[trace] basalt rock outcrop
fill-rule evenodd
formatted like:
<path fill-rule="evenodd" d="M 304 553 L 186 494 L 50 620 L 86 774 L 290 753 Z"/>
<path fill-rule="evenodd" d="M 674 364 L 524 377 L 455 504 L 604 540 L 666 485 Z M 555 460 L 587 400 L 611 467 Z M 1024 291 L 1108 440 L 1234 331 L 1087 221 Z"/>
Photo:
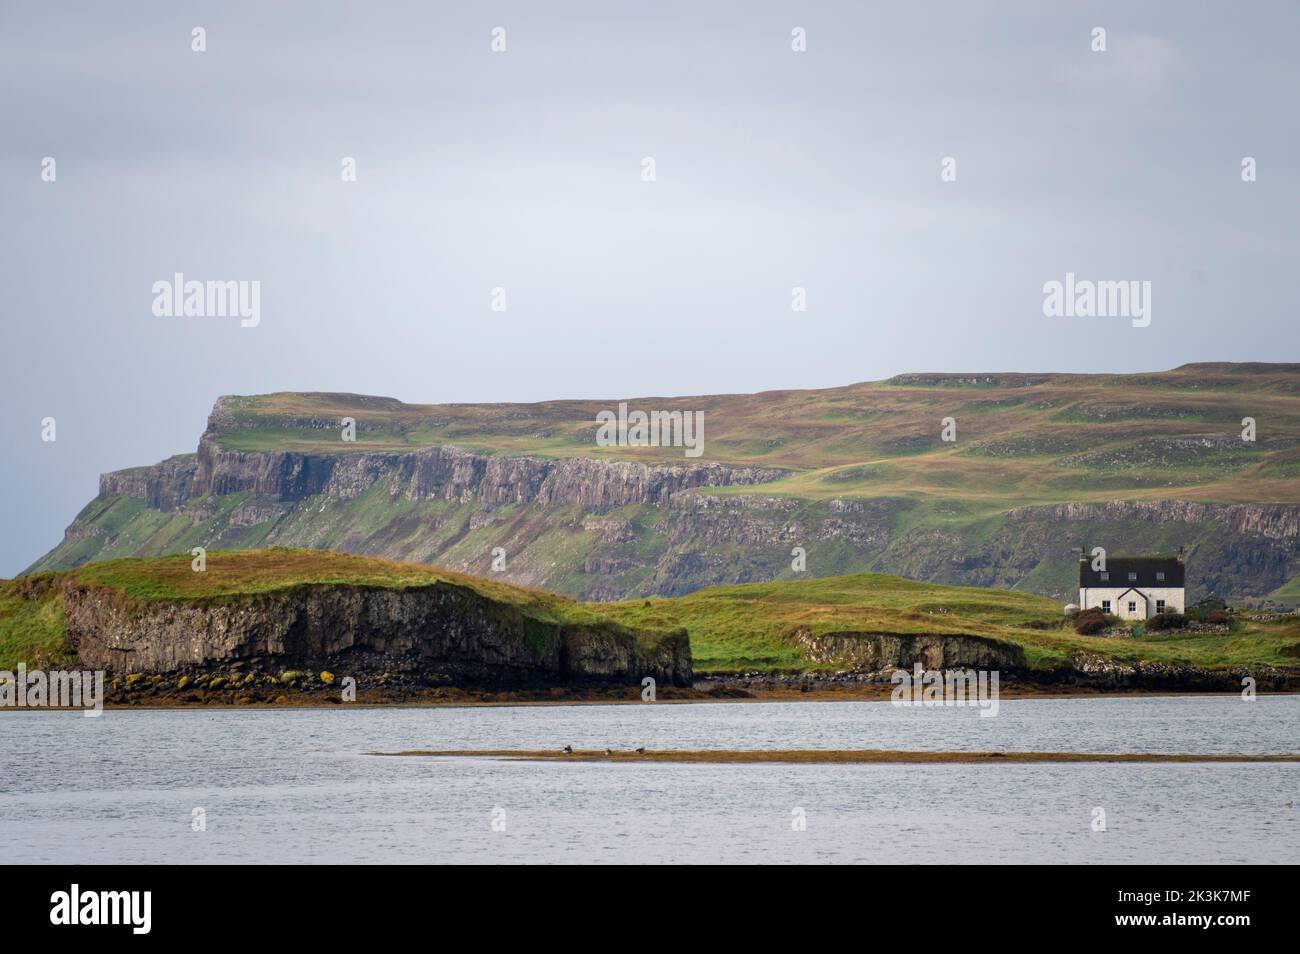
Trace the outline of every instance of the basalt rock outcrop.
<path fill-rule="evenodd" d="M 265 672 L 300 669 L 348 674 L 414 673 L 430 684 L 527 685 L 571 685 L 583 683 L 634 683 L 648 676 L 666 685 L 689 686 L 693 675 L 689 640 L 684 630 L 654 633 L 608 624 L 553 624 L 459 586 L 439 583 L 402 589 L 334 584 L 302 585 L 280 591 L 221 598 L 136 601 L 111 588 L 69 584 L 62 593 L 67 639 L 83 665 L 116 673 Z"/>
<path fill-rule="evenodd" d="M 900 669 L 909 670 L 919 663 L 927 670 L 965 668 L 1014 672 L 1027 669 L 1027 661 L 1020 647 L 994 639 L 972 635 L 928 635 L 842 632 L 813 635 L 808 630 L 799 630 L 791 638 L 811 660 L 858 672 L 877 672 Z"/>
<path fill-rule="evenodd" d="M 154 465 L 101 474 L 99 482 L 99 498 L 104 500 L 120 497 L 144 501 L 150 508 L 165 512 L 175 511 L 193 496 L 193 483 L 197 465 L 194 454 L 174 456 Z"/>
<path fill-rule="evenodd" d="M 174 459 L 127 480 L 108 474 L 101 482 L 101 496 L 116 493 L 179 504 L 207 493 L 223 495 L 246 491 L 283 501 L 296 501 L 317 495 L 336 500 L 351 500 L 381 482 L 391 497 L 413 501 L 424 500 L 473 501 L 488 508 L 511 504 L 536 503 L 546 507 L 578 506 L 593 513 L 634 504 L 665 504 L 677 493 L 696 488 L 757 484 L 780 478 L 784 471 L 760 468 L 734 468 L 713 464 L 654 464 L 574 458 L 551 460 L 529 457 L 484 456 L 453 446 L 439 446 L 402 453 L 340 453 L 244 452 L 224 449 L 206 435 L 190 468 Z"/>
<path fill-rule="evenodd" d="M 179 455 L 155 465 L 100 475 L 99 499 L 119 497 L 138 499 L 163 512 L 176 511 L 192 499 L 209 494 L 220 496 L 244 492 L 282 502 L 294 502 L 318 495 L 336 501 L 350 501 L 380 483 L 391 497 L 410 501 L 437 500 L 478 503 L 486 509 L 508 504 L 536 503 L 546 507 L 578 506 L 593 513 L 628 505 L 668 503 L 677 493 L 697 488 L 759 484 L 780 478 L 785 471 L 760 468 L 735 468 L 714 464 L 649 464 L 576 458 L 550 460 L 528 457 L 499 457 L 476 454 L 454 446 L 440 446 L 403 453 L 338 453 L 248 452 L 227 450 L 205 435 L 196 455 Z"/>

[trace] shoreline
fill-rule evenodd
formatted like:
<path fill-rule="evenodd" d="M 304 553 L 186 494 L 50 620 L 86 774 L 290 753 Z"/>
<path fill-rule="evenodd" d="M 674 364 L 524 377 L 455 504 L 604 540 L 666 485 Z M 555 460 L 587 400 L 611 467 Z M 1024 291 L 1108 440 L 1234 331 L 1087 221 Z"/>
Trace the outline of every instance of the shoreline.
<path fill-rule="evenodd" d="M 233 663 L 229 670 L 126 674 L 113 672 L 104 684 L 104 709 L 239 708 L 327 708 L 335 706 L 416 707 L 521 706 L 605 704 L 644 704 L 640 682 L 610 676 L 559 683 L 479 676 L 456 679 L 444 673 L 405 672 L 376 674 L 338 664 L 317 673 L 305 667 L 273 674 Z M 1003 700 L 1102 697 L 1239 696 L 1249 684 L 1257 695 L 1300 694 L 1300 667 L 1258 667 L 1254 670 L 1140 666 L 1124 670 L 1014 670 L 1002 672 L 995 696 Z M 655 698 L 659 703 L 715 702 L 876 701 L 892 699 L 900 688 L 885 672 L 712 670 L 698 673 L 689 687 L 660 681 Z"/>
<path fill-rule="evenodd" d="M 124 702 L 120 696 L 104 703 L 103 711 L 224 710 L 274 710 L 440 708 L 572 706 L 583 705 L 672 705 L 706 703 L 849 702 L 889 702 L 894 686 L 874 683 L 848 687 L 803 689 L 787 688 L 709 690 L 668 687 L 659 690 L 655 703 L 643 702 L 639 687 L 592 687 L 563 689 L 487 690 L 440 687 L 388 697 L 381 691 L 359 692 L 357 700 L 344 703 L 336 692 L 301 690 L 277 693 L 276 700 L 259 699 L 235 700 L 229 692 L 182 699 L 144 696 Z M 999 700 L 1085 699 L 1111 697 L 1191 698 L 1240 696 L 1237 690 L 1142 689 L 1023 684 L 1007 686 L 1000 691 Z M 67 707 L 28 707 L 0 706 L 0 717 L 7 711 L 85 711 Z M 1257 696 L 1294 696 L 1296 690 L 1258 690 Z"/>

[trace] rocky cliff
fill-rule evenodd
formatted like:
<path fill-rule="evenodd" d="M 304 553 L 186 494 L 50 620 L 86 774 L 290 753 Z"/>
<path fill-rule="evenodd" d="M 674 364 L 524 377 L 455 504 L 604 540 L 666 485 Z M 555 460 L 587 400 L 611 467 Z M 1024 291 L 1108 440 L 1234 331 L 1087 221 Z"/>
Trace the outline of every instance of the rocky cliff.
<path fill-rule="evenodd" d="M 210 599 L 132 599 L 115 589 L 69 582 L 62 594 L 66 638 L 83 665 L 116 673 L 239 672 L 276 673 L 285 669 L 328 670 L 341 675 L 415 673 L 428 683 L 506 685 L 636 682 L 647 675 L 666 685 L 690 685 L 693 665 L 686 632 L 646 633 L 611 624 L 550 623 L 462 587 L 445 583 L 400 589 L 334 584 L 303 585 L 280 591 Z"/>
<path fill-rule="evenodd" d="M 58 569 L 108 557 L 186 552 L 192 547 L 307 546 L 429 563 L 596 600 L 682 595 L 704 586 L 793 577 L 792 550 L 802 547 L 809 576 L 830 576 L 870 569 L 933 582 L 1021 589 L 1066 600 L 1072 597 L 1078 546 L 1105 545 L 1111 553 L 1188 551 L 1190 594 L 1261 598 L 1300 574 L 1300 506 L 1289 504 L 1210 504 L 1171 500 L 1020 507 L 988 519 L 937 521 L 925 503 L 898 497 L 809 499 L 751 491 L 714 496 L 698 490 L 756 476 L 716 468 L 661 467 L 615 462 L 484 459 L 449 447 L 407 455 L 210 454 L 205 468 L 193 457 L 102 477 L 101 494 L 68 528 L 64 542 L 32 570 Z M 492 560 L 498 547 L 505 566 Z"/>
<path fill-rule="evenodd" d="M 286 502 L 319 495 L 335 500 L 350 500 L 381 483 L 391 499 L 475 502 L 486 508 L 534 502 L 545 507 L 579 506 L 593 512 L 629 505 L 666 503 L 676 494 L 689 489 L 753 484 L 778 479 L 784 472 L 770 469 L 725 467 L 717 464 L 671 465 L 575 458 L 552 460 L 524 457 L 483 456 L 452 446 L 439 446 L 406 453 L 305 454 L 295 453 L 251 453 L 223 450 L 210 437 L 201 441 L 186 498 L 207 494 L 223 495 L 247 491 Z M 176 485 L 179 503 L 187 472 L 183 467 L 163 468 L 153 478 L 158 485 Z"/>
<path fill-rule="evenodd" d="M 965 668 L 1018 672 L 1029 668 L 1022 648 L 999 640 L 970 635 L 910 635 L 844 632 L 813 635 L 805 629 L 795 633 L 791 638 L 811 660 L 858 672 L 878 672 L 902 669 L 910 671 L 917 662 L 927 670 Z"/>
<path fill-rule="evenodd" d="M 903 375 L 884 383 L 827 390 L 653 400 L 656 407 L 703 408 L 709 416 L 708 462 L 683 460 L 680 450 L 596 448 L 593 401 L 533 405 L 407 405 L 393 399 L 339 394 L 284 394 L 218 400 L 195 453 L 101 477 L 99 494 L 68 527 L 63 542 L 28 570 L 53 570 L 117 556 L 178 553 L 205 548 L 311 547 L 432 564 L 596 600 L 682 595 L 704 586 L 875 570 L 927 581 L 1025 590 L 1065 601 L 1073 598 L 1078 547 L 1104 546 L 1112 554 L 1187 552 L 1191 598 L 1212 593 L 1241 601 L 1300 590 L 1300 366 L 1202 365 L 1148 375 Z M 945 445 L 934 428 L 945 412 L 958 419 L 958 442 Z M 1259 441 L 1243 441 L 1239 421 L 1259 415 Z M 338 424 L 356 419 L 356 444 L 343 443 Z"/>
<path fill-rule="evenodd" d="M 487 509 L 509 504 L 536 503 L 546 507 L 578 506 L 593 512 L 640 504 L 666 504 L 677 494 L 690 489 L 757 484 L 778 479 L 784 471 L 760 468 L 735 468 L 712 464 L 650 464 L 577 458 L 550 460 L 528 457 L 485 456 L 447 445 L 403 453 L 336 453 L 246 452 L 226 450 L 205 434 L 196 455 L 181 455 L 152 466 L 107 473 L 100 477 L 100 499 L 124 497 L 142 500 L 155 509 L 174 512 L 196 497 L 247 492 L 281 502 L 299 501 L 318 495 L 337 501 L 352 500 L 380 484 L 391 499 L 475 502 Z"/>

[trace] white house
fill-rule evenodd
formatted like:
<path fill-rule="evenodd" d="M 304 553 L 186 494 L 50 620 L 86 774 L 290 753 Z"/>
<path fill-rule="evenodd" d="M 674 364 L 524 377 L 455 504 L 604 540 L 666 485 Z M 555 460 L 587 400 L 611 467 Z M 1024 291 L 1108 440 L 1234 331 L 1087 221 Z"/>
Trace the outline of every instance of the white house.
<path fill-rule="evenodd" d="M 1185 565 L 1182 556 L 1170 557 L 1107 557 L 1104 570 L 1094 570 L 1088 557 L 1081 558 L 1079 564 L 1079 610 L 1096 608 L 1125 620 L 1144 620 L 1164 611 L 1183 613 L 1185 609 Z"/>

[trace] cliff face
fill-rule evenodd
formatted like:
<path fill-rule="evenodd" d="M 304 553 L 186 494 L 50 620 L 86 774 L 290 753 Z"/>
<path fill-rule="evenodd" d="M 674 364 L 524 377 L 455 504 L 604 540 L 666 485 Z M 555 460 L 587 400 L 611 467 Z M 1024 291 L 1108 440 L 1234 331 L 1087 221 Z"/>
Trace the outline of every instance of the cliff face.
<path fill-rule="evenodd" d="M 1217 505 L 1185 501 L 1144 501 L 1124 502 L 1117 501 L 1104 504 L 1064 504 L 1046 508 L 1020 508 L 1009 511 L 1007 516 L 1010 523 L 1029 522 L 1042 517 L 1061 523 L 1116 523 L 1177 524 L 1196 525 L 1215 521 L 1231 532 L 1257 536 L 1267 540 L 1292 541 L 1300 538 L 1300 507 L 1280 504 L 1251 504 Z"/>
<path fill-rule="evenodd" d="M 1289 504 L 1210 504 L 1174 500 L 1017 507 L 988 522 L 926 520 L 921 504 L 905 498 L 811 500 L 763 493 L 761 484 L 777 472 L 706 465 L 650 465 L 625 462 L 486 457 L 448 446 L 401 454 L 313 454 L 229 452 L 205 441 L 197 454 L 101 477 L 100 495 L 67 530 L 64 543 L 32 569 L 60 569 L 107 557 L 187 552 L 193 546 L 240 548 L 278 545 L 316 547 L 430 563 L 480 575 L 493 575 L 492 551 L 499 546 L 507 555 L 503 578 L 589 600 L 682 595 L 704 586 L 791 577 L 792 549 L 803 547 L 810 576 L 829 576 L 871 569 L 934 582 L 1021 589 L 1066 600 L 1073 599 L 1077 547 L 1103 545 L 1112 553 L 1187 551 L 1191 596 L 1262 597 L 1300 574 L 1300 506 Z M 701 488 L 756 485 L 744 493 L 705 494 Z"/>
<path fill-rule="evenodd" d="M 63 593 L 66 634 L 70 645 L 85 666 L 121 673 L 167 673 L 218 669 L 275 672 L 284 669 L 330 670 L 341 675 L 368 673 L 417 673 L 431 682 L 494 684 L 571 684 L 585 682 L 636 682 L 648 675 L 665 684 L 690 685 L 693 667 L 686 633 L 648 634 L 609 625 L 556 625 L 537 620 L 462 587 L 440 584 L 406 589 L 321 584 L 234 598 L 135 602 L 115 590 L 70 584 Z"/>
<path fill-rule="evenodd" d="M 958 668 L 968 668 L 1014 672 L 1028 668 L 1023 651 L 1020 647 L 988 638 L 970 635 L 904 635 L 869 633 L 833 633 L 814 636 L 806 631 L 800 631 L 792 637 L 811 660 L 862 672 L 877 672 L 896 669 L 910 670 L 918 662 L 927 670 Z"/>
<path fill-rule="evenodd" d="M 193 547 L 244 549 L 283 545 L 377 555 L 491 576 L 593 600 L 682 595 L 704 586 L 876 570 L 926 581 L 1027 590 L 1066 601 L 1074 599 L 1077 548 L 1103 546 L 1112 554 L 1187 552 L 1191 599 L 1211 593 L 1234 599 L 1264 597 L 1300 576 L 1300 504 L 1284 480 L 1300 463 L 1299 382 L 1291 365 L 1267 369 L 1206 366 L 1095 384 L 1055 375 L 915 375 L 896 377 L 887 388 L 689 399 L 709 409 L 712 445 L 730 464 L 593 458 L 595 404 L 411 406 L 392 399 L 345 395 L 291 395 L 219 399 L 195 454 L 101 476 L 100 493 L 67 529 L 64 541 L 29 570 L 56 570 L 112 557 L 186 552 Z M 1075 486 L 1159 487 L 1177 479 L 1206 499 L 1212 486 L 1256 500 L 1277 492 L 1283 503 L 1202 503 L 1177 498 L 1088 503 L 1068 502 Z M 1243 413 L 1227 399 L 1247 387 L 1271 408 L 1269 436 L 1257 446 L 1243 445 L 1237 427 Z M 935 450 L 934 408 L 966 401 L 960 451 Z M 1034 497 L 1057 492 L 1055 502 L 1029 507 L 999 482 L 1041 465 Z M 345 414 L 358 420 L 358 449 L 342 443 L 338 424 Z M 554 446 L 570 456 L 528 455 L 515 448 Z M 497 450 L 492 454 L 454 446 L 456 435 Z M 789 463 L 793 470 L 745 465 L 751 458 Z M 792 570 L 795 547 L 803 550 L 807 569 Z"/>
<path fill-rule="evenodd" d="M 194 455 L 179 455 L 151 466 L 101 474 L 99 482 L 99 497 L 106 500 L 118 497 L 142 500 L 151 508 L 166 512 L 177 510 L 193 495 L 192 487 L 197 465 Z"/>
<path fill-rule="evenodd" d="M 291 453 L 253 453 L 225 450 L 207 436 L 200 443 L 188 497 L 249 491 L 289 502 L 320 494 L 335 500 L 351 500 L 382 481 L 391 497 L 414 500 L 476 501 L 486 507 L 534 502 L 547 507 L 579 506 L 595 512 L 632 504 L 661 504 L 687 489 L 754 484 L 779 479 L 783 471 L 757 468 L 730 468 L 715 464 L 685 465 L 658 465 L 578 458 L 549 460 L 527 457 L 482 456 L 448 445 L 404 453 L 305 454 Z M 156 479 L 161 484 L 184 480 L 184 474 L 160 470 Z"/>

